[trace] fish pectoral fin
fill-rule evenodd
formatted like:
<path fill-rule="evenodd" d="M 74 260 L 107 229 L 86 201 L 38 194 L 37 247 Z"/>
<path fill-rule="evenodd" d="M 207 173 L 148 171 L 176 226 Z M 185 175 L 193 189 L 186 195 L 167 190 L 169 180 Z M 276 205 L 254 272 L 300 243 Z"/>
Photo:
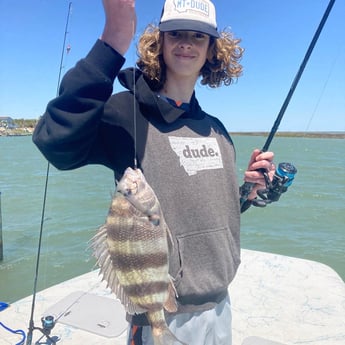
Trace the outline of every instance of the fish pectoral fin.
<path fill-rule="evenodd" d="M 173 283 L 172 278 L 171 276 L 170 278 L 170 282 L 168 288 L 168 297 L 167 299 L 163 305 L 164 309 L 169 312 L 172 313 L 177 311 L 177 303 L 176 299 L 177 295 L 177 292 Z"/>

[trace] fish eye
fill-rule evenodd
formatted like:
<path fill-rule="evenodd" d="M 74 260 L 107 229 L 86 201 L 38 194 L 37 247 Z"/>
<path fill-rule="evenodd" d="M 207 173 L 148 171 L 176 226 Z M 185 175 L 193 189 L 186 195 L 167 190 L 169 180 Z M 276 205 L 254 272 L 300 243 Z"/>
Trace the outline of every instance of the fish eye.
<path fill-rule="evenodd" d="M 157 215 L 149 215 L 148 217 L 150 222 L 154 225 L 157 226 L 159 226 L 160 222 L 160 217 Z"/>

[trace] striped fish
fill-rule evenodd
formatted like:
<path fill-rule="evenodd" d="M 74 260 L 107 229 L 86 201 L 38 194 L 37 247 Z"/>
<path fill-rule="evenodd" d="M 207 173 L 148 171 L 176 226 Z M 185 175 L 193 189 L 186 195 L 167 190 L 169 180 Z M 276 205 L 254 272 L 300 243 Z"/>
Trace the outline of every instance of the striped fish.
<path fill-rule="evenodd" d="M 183 344 L 172 333 L 167 326 L 164 316 L 164 309 L 171 313 L 177 310 L 176 297 L 176 291 L 168 272 L 169 230 L 164 219 L 159 202 L 154 192 L 145 179 L 140 169 L 127 168 L 122 178 L 118 183 L 116 192 L 113 198 L 105 224 L 101 227 L 91 241 L 92 248 L 104 280 L 119 299 L 129 314 L 135 314 L 146 313 L 151 326 L 155 345 L 163 345 Z"/>

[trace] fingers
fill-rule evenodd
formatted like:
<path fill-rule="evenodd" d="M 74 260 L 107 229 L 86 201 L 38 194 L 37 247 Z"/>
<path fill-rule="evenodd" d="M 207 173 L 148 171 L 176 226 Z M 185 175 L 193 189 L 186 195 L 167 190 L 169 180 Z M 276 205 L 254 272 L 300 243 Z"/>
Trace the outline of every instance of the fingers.
<path fill-rule="evenodd" d="M 258 149 L 256 149 L 253 151 L 248 164 L 248 170 L 252 164 L 256 161 L 256 158 L 259 154 L 260 156 L 261 151 Z"/>
<path fill-rule="evenodd" d="M 105 13 L 106 20 L 104 30 L 102 34 L 101 39 L 111 46 L 121 54 L 124 55 L 128 49 L 135 33 L 137 20 L 136 16 L 135 7 L 135 0 L 103 0 L 103 5 Z"/>
<path fill-rule="evenodd" d="M 245 171 L 244 176 L 244 181 L 252 183 L 256 185 L 254 190 L 265 188 L 266 184 L 265 177 L 264 179 L 263 171 L 267 172 L 270 180 L 272 180 L 275 170 L 275 166 L 273 162 L 274 154 L 273 152 L 262 152 L 257 149 L 253 151 L 249 162 L 247 171 Z"/>
<path fill-rule="evenodd" d="M 274 153 L 272 152 L 261 152 L 258 150 L 254 150 L 253 152 L 248 166 L 248 170 L 253 170 L 264 169 L 268 171 L 269 171 L 273 168 L 273 163 Z"/>
<path fill-rule="evenodd" d="M 258 171 L 249 171 L 247 170 L 244 174 L 244 178 L 245 182 L 248 182 L 261 185 L 261 186 L 265 186 L 265 180 L 262 172 Z"/>

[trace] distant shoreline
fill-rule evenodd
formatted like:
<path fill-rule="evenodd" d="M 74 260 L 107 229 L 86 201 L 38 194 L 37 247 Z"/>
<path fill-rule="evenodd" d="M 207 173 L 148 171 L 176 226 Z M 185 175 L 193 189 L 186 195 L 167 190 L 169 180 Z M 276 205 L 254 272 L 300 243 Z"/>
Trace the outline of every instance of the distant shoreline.
<path fill-rule="evenodd" d="M 294 137 L 315 138 L 320 138 L 341 139 L 345 139 L 345 132 L 298 132 L 300 131 L 292 132 L 287 132 L 281 131 L 283 132 L 278 132 L 274 135 L 277 137 Z M 235 136 L 261 136 L 265 137 L 269 135 L 269 132 L 230 132 L 230 135 Z"/>
<path fill-rule="evenodd" d="M 345 132 L 304 132 L 298 132 L 300 131 L 293 132 L 283 131 L 279 132 L 276 133 L 276 137 L 295 137 L 314 138 L 318 138 L 341 139 L 345 139 Z M 15 129 L 2 129 L 0 132 L 0 136 L 31 136 L 34 128 L 17 128 Z M 267 137 L 269 134 L 269 132 L 230 132 L 230 136 L 260 136 Z"/>
<path fill-rule="evenodd" d="M 15 129 L 2 129 L 0 132 L 0 137 L 8 137 L 27 136 L 32 136 L 33 130 L 33 129 L 29 128 L 31 129 L 24 128 L 26 129 L 17 128 Z"/>

